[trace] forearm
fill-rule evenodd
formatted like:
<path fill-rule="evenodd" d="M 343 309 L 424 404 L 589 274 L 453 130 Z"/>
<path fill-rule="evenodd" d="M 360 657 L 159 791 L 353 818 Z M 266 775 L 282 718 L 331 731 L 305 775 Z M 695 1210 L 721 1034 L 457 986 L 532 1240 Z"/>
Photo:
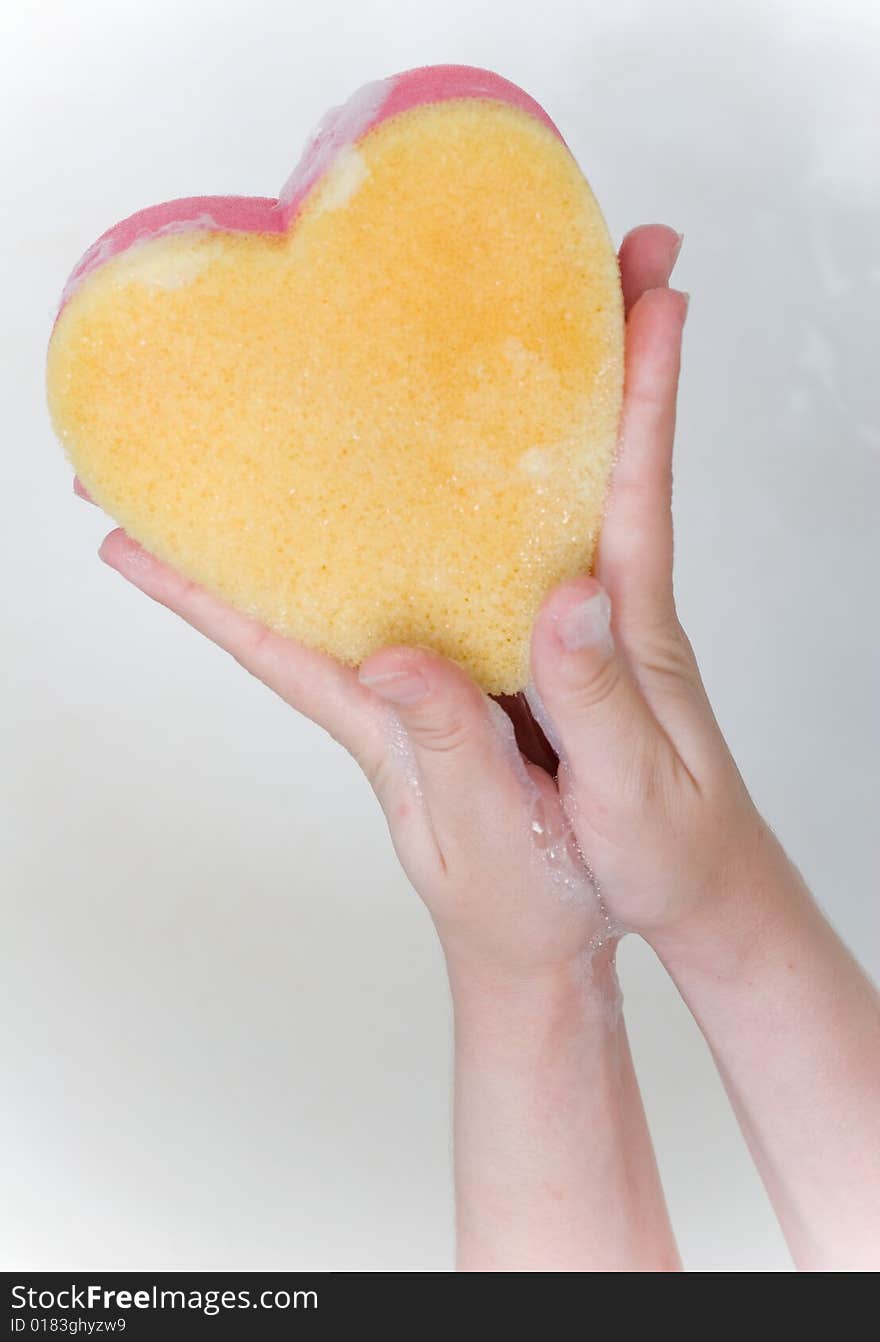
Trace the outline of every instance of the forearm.
<path fill-rule="evenodd" d="M 815 904 L 801 878 L 768 830 L 750 878 L 685 927 L 651 942 L 685 998 L 711 1048 L 798 1267 L 809 1270 L 852 1270 L 880 1267 L 880 998 Z"/>
<path fill-rule="evenodd" d="M 675 1270 L 679 1263 L 630 1056 L 613 969 L 609 964 L 590 978 L 580 969 L 525 984 L 488 982 L 450 970 L 455 1016 L 455 1155 L 459 1269 L 475 1271 L 555 1271 Z"/>

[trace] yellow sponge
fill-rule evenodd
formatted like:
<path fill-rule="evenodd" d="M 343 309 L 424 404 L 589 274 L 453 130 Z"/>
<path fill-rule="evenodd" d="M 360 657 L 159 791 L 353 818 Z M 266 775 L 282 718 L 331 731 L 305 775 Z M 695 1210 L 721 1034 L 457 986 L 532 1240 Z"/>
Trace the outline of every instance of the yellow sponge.
<path fill-rule="evenodd" d="M 527 683 L 531 621 L 550 586 L 590 567 L 617 436 L 623 381 L 623 311 L 616 257 L 597 204 L 570 152 L 547 118 L 505 97 L 481 93 L 417 101 L 386 116 L 372 108 L 364 131 L 326 152 L 327 134 L 312 147 L 312 172 L 240 227 L 218 224 L 218 208 L 139 233 L 131 244 L 96 251 L 71 284 L 49 344 L 48 393 L 54 428 L 91 497 L 151 552 L 228 601 L 293 638 L 354 664 L 389 642 L 420 643 L 460 662 L 489 693 L 514 692 Z"/>

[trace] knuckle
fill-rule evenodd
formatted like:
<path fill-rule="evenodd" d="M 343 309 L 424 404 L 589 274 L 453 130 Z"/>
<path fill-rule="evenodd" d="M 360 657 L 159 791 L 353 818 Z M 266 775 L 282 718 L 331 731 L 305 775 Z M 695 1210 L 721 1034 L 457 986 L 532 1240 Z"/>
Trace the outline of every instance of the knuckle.
<path fill-rule="evenodd" d="M 676 630 L 681 656 L 684 664 L 694 677 L 699 678 L 699 670 L 697 658 L 692 644 L 684 629 L 676 618 Z"/>
<path fill-rule="evenodd" d="M 612 656 L 592 667 L 589 675 L 568 687 L 567 698 L 570 708 L 577 712 L 589 712 L 606 703 L 612 698 L 619 685 L 621 676 L 620 666 L 616 658 Z"/>
<path fill-rule="evenodd" d="M 268 626 L 256 624 L 253 628 L 249 630 L 240 650 L 240 656 L 246 660 L 253 661 L 259 659 L 266 651 L 274 637 L 273 632 Z"/>
<path fill-rule="evenodd" d="M 427 717 L 411 723 L 410 732 L 414 741 L 425 750 L 440 754 L 453 752 L 460 749 L 470 737 L 470 727 L 464 716 L 459 713 L 446 713 L 441 716 Z"/>
<path fill-rule="evenodd" d="M 254 624 L 236 638 L 225 641 L 225 649 L 233 659 L 237 663 L 244 669 L 252 673 L 263 658 L 270 633 L 268 628 L 255 622 Z"/>
<path fill-rule="evenodd" d="M 656 739 L 635 743 L 620 772 L 615 808 L 628 829 L 643 833 L 645 825 L 667 827 L 675 811 L 675 797 L 677 789 L 677 779 L 667 754 Z"/>
<path fill-rule="evenodd" d="M 369 749 L 357 743 L 347 743 L 346 748 L 365 776 L 372 789 L 384 807 L 391 794 L 396 775 L 393 761 L 387 751 Z"/>
<path fill-rule="evenodd" d="M 649 631 L 639 658 L 639 664 L 643 671 L 659 679 L 692 683 L 696 669 L 696 662 L 692 648 L 676 617 L 669 620 L 663 619 Z"/>
<path fill-rule="evenodd" d="M 659 418 L 667 410 L 670 398 L 668 384 L 664 379 L 654 374 L 645 373 L 629 389 L 629 406 L 631 411 L 641 416 L 646 415 L 652 418 Z"/>

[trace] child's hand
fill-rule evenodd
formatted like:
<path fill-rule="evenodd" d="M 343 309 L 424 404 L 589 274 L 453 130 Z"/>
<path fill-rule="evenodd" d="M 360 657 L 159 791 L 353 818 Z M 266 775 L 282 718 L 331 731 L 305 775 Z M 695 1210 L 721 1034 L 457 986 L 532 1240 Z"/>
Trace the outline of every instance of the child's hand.
<path fill-rule="evenodd" d="M 450 964 L 492 976 L 537 977 L 571 963 L 606 940 L 606 921 L 570 833 L 555 780 L 533 761 L 548 758 L 520 699 L 510 706 L 528 759 L 516 749 L 510 720 L 455 665 L 420 648 L 388 648 L 368 659 L 358 674 L 265 629 L 168 569 L 117 529 L 102 544 L 101 557 L 149 595 L 169 607 L 228 651 L 296 708 L 320 723 L 358 759 L 378 794 L 403 866 L 434 918 Z M 629 679 L 609 671 L 623 664 L 598 646 L 563 658 L 556 638 L 557 614 L 597 583 L 586 579 L 556 593 L 537 625 L 535 674 L 573 767 L 563 766 L 564 796 L 577 799 L 576 825 L 581 844 L 606 890 L 614 916 L 634 925 L 671 912 L 670 891 L 657 877 L 657 863 L 683 860 L 662 830 L 668 812 L 676 825 L 704 825 L 693 782 Z M 708 732 L 711 721 L 683 641 L 679 646 L 670 592 L 669 467 L 681 331 L 686 303 L 666 286 L 680 241 L 667 227 L 647 226 L 628 234 L 619 256 L 628 316 L 625 433 L 602 551 L 602 574 L 615 599 L 619 640 L 638 670 L 666 659 L 653 673 L 669 701 Z M 629 851 L 635 822 L 641 825 L 639 851 Z M 669 726 L 674 715 L 658 700 L 657 712 Z M 681 733 L 690 760 L 693 726 Z M 675 890 L 684 888 L 679 867 Z"/>

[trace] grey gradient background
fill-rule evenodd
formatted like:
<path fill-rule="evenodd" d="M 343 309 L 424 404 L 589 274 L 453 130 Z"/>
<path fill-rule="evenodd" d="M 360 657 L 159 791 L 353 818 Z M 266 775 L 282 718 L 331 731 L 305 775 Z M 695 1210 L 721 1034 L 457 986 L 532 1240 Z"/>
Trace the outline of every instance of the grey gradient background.
<path fill-rule="evenodd" d="M 43 403 L 43 358 L 57 296 L 76 259 L 106 226 L 150 202 L 202 192 L 274 194 L 318 116 L 364 81 L 418 64 L 451 60 L 490 66 L 525 86 L 555 117 L 593 184 L 617 241 L 636 222 L 667 221 L 687 234 L 675 282 L 691 291 L 676 463 L 677 584 L 681 609 L 721 722 L 754 794 L 846 939 L 876 973 L 877 550 L 874 540 L 880 430 L 877 413 L 880 24 L 867 3 L 687 3 L 445 0 L 433 8 L 400 0 L 237 0 L 226 3 L 6 2 L 0 22 L 2 181 L 3 658 L 0 991 L 4 1096 L 0 1112 L 0 1264 L 4 1268 L 449 1270 L 452 1259 L 449 1002 L 431 924 L 397 868 L 379 808 L 349 757 L 215 648 L 127 586 L 94 557 L 108 522 L 70 494 L 70 471 L 52 437 Z M 692 1270 L 787 1270 L 790 1262 L 698 1031 L 649 951 L 630 938 L 620 956 L 633 1047 L 685 1263 Z"/>

